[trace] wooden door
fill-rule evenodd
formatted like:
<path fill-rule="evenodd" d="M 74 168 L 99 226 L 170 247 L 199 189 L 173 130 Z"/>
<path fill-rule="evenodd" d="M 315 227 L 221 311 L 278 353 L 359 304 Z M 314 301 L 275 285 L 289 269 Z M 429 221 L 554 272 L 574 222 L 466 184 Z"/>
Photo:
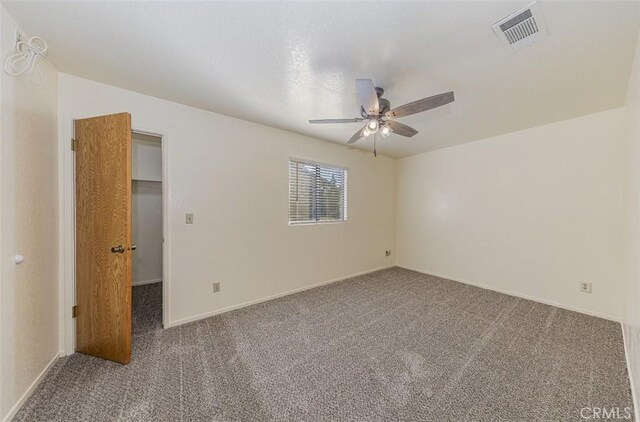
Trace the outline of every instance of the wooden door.
<path fill-rule="evenodd" d="M 126 364 L 130 361 L 131 353 L 131 141 L 131 120 L 129 112 L 118 114 L 75 120 L 75 128 L 76 239 L 76 350 L 82 353 Z"/>

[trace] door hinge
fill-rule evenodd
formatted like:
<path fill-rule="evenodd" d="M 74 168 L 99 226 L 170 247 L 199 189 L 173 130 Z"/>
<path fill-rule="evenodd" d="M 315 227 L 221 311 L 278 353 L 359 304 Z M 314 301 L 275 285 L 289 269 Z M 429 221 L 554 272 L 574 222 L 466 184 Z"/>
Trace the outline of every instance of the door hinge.
<path fill-rule="evenodd" d="M 77 305 L 72 307 L 72 317 L 75 318 L 77 317 L 78 309 Z"/>
<path fill-rule="evenodd" d="M 76 139 L 72 139 L 71 142 L 71 150 L 74 151 L 76 150 Z"/>

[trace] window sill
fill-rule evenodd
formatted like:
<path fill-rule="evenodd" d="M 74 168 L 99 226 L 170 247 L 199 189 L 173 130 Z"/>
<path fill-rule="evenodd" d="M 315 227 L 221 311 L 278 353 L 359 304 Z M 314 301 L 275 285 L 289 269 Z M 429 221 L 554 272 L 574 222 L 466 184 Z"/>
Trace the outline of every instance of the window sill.
<path fill-rule="evenodd" d="M 337 221 L 316 221 L 294 222 L 289 222 L 289 226 L 291 227 L 296 226 L 303 226 L 324 225 L 343 224 L 347 222 L 347 220 L 341 220 Z"/>

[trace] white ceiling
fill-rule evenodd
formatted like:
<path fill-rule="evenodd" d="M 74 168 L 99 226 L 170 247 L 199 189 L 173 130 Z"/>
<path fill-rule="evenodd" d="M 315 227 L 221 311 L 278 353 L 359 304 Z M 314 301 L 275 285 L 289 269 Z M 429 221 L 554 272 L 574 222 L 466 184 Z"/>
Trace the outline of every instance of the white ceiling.
<path fill-rule="evenodd" d="M 383 2 L 86 2 L 2 2 L 27 32 L 43 36 L 49 44 L 52 63 L 60 71 L 185 104 L 343 144 L 360 127 L 356 124 L 310 126 L 307 119 L 357 117 L 358 113 L 354 79 L 369 78 L 386 90 L 385 96 L 395 106 L 452 89 L 457 101 L 441 108 L 399 120 L 421 131 L 411 139 L 393 135 L 379 142 L 378 151 L 397 158 L 624 105 L 632 57 L 640 23 L 640 2 L 594 2 L 540 1 L 551 36 L 533 46 L 514 52 L 500 43 L 489 26 L 529 3 L 525 1 Z M 370 141 L 358 146 L 371 149 Z"/>

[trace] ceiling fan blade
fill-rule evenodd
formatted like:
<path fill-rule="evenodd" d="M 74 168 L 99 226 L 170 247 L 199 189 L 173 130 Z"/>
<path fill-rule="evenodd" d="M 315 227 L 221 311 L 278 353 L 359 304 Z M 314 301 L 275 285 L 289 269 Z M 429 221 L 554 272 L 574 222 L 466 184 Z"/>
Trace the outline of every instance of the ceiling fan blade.
<path fill-rule="evenodd" d="M 379 103 L 377 94 L 372 80 L 368 79 L 356 79 L 356 86 L 358 97 L 363 108 L 368 115 L 372 115 L 377 116 L 379 113 Z"/>
<path fill-rule="evenodd" d="M 364 137 L 364 131 L 365 127 L 363 127 L 357 132 L 348 140 L 347 144 L 352 144 Z"/>
<path fill-rule="evenodd" d="M 411 137 L 418 133 L 418 131 L 411 127 L 401 123 L 394 121 L 386 121 L 386 125 L 390 127 L 393 133 L 403 136 L 407 137 Z"/>
<path fill-rule="evenodd" d="M 392 118 L 397 118 L 406 116 L 433 109 L 452 102 L 455 100 L 453 91 L 418 100 L 393 109 L 386 113 L 386 116 Z"/>
<path fill-rule="evenodd" d="M 365 120 L 362 118 L 352 118 L 350 119 L 323 119 L 309 120 L 309 123 L 314 124 L 335 123 L 348 123 L 361 122 Z"/>

